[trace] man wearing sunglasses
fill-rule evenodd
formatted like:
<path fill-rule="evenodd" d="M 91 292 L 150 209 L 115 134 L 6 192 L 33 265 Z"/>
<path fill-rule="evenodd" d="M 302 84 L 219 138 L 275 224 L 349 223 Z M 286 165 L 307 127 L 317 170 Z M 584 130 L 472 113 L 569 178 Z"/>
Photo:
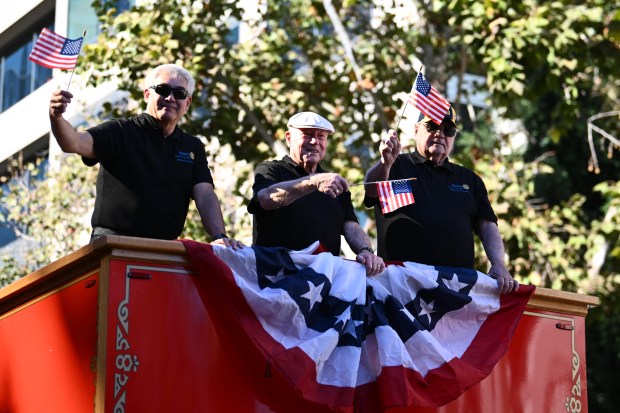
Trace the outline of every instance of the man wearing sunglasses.
<path fill-rule="evenodd" d="M 365 185 L 366 194 L 364 202 L 367 207 L 374 206 L 378 236 L 378 253 L 385 261 L 408 261 L 438 266 L 474 268 L 474 232 L 479 236 L 491 265 L 489 275 L 497 279 L 500 292 L 505 293 L 517 290 L 518 282 L 514 280 L 504 265 L 504 247 L 497 225 L 497 218 L 490 204 L 485 185 L 479 176 L 469 169 L 450 162 L 449 157 L 453 149 L 457 133 L 457 122 L 455 110 L 451 107 L 441 123 L 437 124 L 422 114 L 415 126 L 415 149 L 409 153 L 400 153 L 402 147 L 394 130 L 381 143 L 379 147 L 381 158 L 367 173 L 365 182 L 415 178 L 410 183 L 415 202 L 386 214 L 381 212 L 376 185 L 372 184 Z"/>
<path fill-rule="evenodd" d="M 90 166 L 101 164 L 97 181 L 97 194 L 91 222 L 93 227 L 91 241 L 103 235 L 124 235 L 148 238 L 177 239 L 182 233 L 191 198 L 195 201 L 203 226 L 214 242 L 235 248 L 244 246 L 235 240 L 227 238 L 219 202 L 214 190 L 213 181 L 207 162 L 204 146 L 199 139 L 184 132 L 177 125 L 190 106 L 195 82 L 190 73 L 182 67 L 170 64 L 158 66 L 150 72 L 146 79 L 143 95 L 146 102 L 146 111 L 138 116 L 111 120 L 84 131 L 76 131 L 63 116 L 73 96 L 69 91 L 57 91 L 52 94 L 49 112 L 52 131 L 63 151 L 81 155 L 84 163 Z"/>

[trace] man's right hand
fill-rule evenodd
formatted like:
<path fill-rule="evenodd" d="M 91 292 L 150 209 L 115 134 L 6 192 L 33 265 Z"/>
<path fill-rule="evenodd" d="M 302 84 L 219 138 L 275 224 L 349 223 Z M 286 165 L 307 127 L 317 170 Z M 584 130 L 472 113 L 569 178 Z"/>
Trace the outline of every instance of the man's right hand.
<path fill-rule="evenodd" d="M 50 101 L 50 110 L 49 108 L 50 117 L 58 118 L 62 117 L 62 115 L 66 110 L 68 105 L 73 97 L 73 96 L 70 92 L 62 90 L 56 90 L 52 95 Z"/>
<path fill-rule="evenodd" d="M 230 238 L 230 239 L 226 237 L 227 238 L 222 238 L 211 242 L 211 244 L 222 245 L 233 248 L 233 250 L 243 249 L 245 246 L 242 242 L 235 239 Z"/>
<path fill-rule="evenodd" d="M 381 155 L 381 163 L 390 166 L 394 163 L 401 150 L 401 144 L 398 138 L 398 134 L 392 129 L 390 129 L 386 138 L 382 139 L 379 147 L 379 151 Z"/>
<path fill-rule="evenodd" d="M 73 127 L 63 116 L 73 96 L 69 91 L 58 90 L 52 93 L 50 100 L 49 113 L 51 130 L 62 150 L 68 153 L 75 153 L 87 158 L 96 158 L 96 154 L 94 149 L 93 138 L 88 131 L 77 132 Z"/>
<path fill-rule="evenodd" d="M 378 196 L 377 188 L 374 182 L 388 180 L 391 167 L 400 153 L 401 149 L 401 144 L 398 138 L 398 135 L 395 130 L 390 129 L 385 137 L 381 141 L 379 148 L 380 160 L 371 167 L 366 174 L 364 181 L 365 181 L 365 194 L 367 198 L 377 198 Z M 366 199 L 365 201 L 366 206 L 371 206 L 370 204 L 366 204 Z"/>
<path fill-rule="evenodd" d="M 335 198 L 342 193 L 349 190 L 348 182 L 344 178 L 339 175 L 335 173 L 320 173 L 312 175 L 311 179 L 316 186 L 317 190 Z"/>

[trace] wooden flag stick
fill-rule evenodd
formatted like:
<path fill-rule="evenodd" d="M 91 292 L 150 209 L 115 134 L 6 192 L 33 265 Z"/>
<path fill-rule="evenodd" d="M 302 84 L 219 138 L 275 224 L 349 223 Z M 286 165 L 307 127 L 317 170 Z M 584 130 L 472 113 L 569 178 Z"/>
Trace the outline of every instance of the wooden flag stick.
<path fill-rule="evenodd" d="M 352 186 L 366 185 L 380 183 L 386 182 L 403 181 L 410 181 L 417 180 L 417 178 L 413 177 L 412 178 L 402 179 L 397 179 L 381 181 L 377 181 L 365 182 L 359 183 L 349 184 L 350 188 Z"/>
<path fill-rule="evenodd" d="M 398 130 L 399 125 L 405 112 L 406 108 L 408 104 L 409 99 L 407 99 L 404 106 L 402 111 L 398 119 L 398 121 L 396 125 L 395 130 Z M 411 96 L 411 94 L 415 88 L 415 80 L 414 78 L 414 83 L 411 90 L 410 94 Z M 417 72 L 419 73 L 423 71 L 424 67 L 424 65 L 421 65 L 420 70 Z M 416 78 L 417 80 L 417 75 Z"/>

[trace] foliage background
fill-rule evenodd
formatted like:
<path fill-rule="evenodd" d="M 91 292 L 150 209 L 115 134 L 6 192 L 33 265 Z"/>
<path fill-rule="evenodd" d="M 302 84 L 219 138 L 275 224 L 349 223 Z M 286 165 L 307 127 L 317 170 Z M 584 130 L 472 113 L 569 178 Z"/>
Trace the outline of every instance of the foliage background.
<path fill-rule="evenodd" d="M 252 168 L 257 162 L 282 155 L 285 121 L 296 112 L 309 109 L 323 114 L 333 122 L 337 131 L 329 141 L 327 166 L 352 182 L 361 182 L 366 169 L 375 161 L 380 135 L 397 124 L 417 69 L 423 61 L 428 79 L 442 92 L 449 79 L 457 79 L 458 98 L 476 91 L 463 85 L 465 72 L 483 75 L 487 82 L 481 88 L 489 92 L 487 109 L 455 104 L 462 117 L 463 131 L 457 140 L 454 160 L 479 172 L 487 184 L 505 242 L 509 270 L 523 282 L 546 287 L 598 295 L 602 301 L 587 317 L 588 377 L 590 412 L 613 412 L 620 401 L 620 386 L 613 375 L 620 363 L 620 301 L 617 294 L 620 271 L 620 185 L 618 178 L 620 163 L 613 146 L 600 136 L 594 137 L 602 164 L 593 172 L 587 140 L 587 118 L 598 113 L 619 110 L 620 12 L 618 5 L 600 0 L 571 1 L 503 0 L 404 1 L 362 0 L 332 1 L 352 42 L 357 67 L 347 59 L 341 38 L 336 33 L 323 5 L 331 1 L 295 0 L 262 3 L 253 18 L 242 14 L 238 1 L 154 1 L 119 15 L 106 1 L 93 2 L 100 15 L 102 31 L 96 44 L 86 46 L 77 73 L 89 74 L 88 81 L 93 87 L 113 79 L 139 103 L 142 97 L 142 80 L 147 70 L 161 63 L 177 62 L 191 71 L 197 81 L 193 106 L 182 127 L 205 140 L 229 234 L 250 244 L 251 222 L 244 205 L 251 195 Z M 4 285 L 87 243 L 96 169 L 84 167 L 76 156 L 64 156 L 59 169 L 41 170 L 44 164 L 15 169 L 11 180 L 3 187 L 0 219 L 14 226 L 20 236 L 35 246 L 25 257 L 4 257 L 0 285 Z M 194 208 L 188 216 L 184 237 L 208 242 Z M 243 20 L 251 27 L 252 37 L 235 44 L 231 22 Z M 125 115 L 142 111 L 142 106 L 114 107 L 106 104 L 104 117 Z M 618 137 L 618 116 L 600 119 L 596 125 Z M 411 108 L 407 109 L 399 131 L 404 144 L 410 142 Z M 360 208 L 358 212 L 366 229 L 374 236 L 372 212 Z M 40 170 L 49 178 L 36 184 L 26 179 Z M 489 267 L 479 246 L 477 267 L 484 271 Z M 354 201 L 361 206 L 362 192 L 353 189 Z"/>

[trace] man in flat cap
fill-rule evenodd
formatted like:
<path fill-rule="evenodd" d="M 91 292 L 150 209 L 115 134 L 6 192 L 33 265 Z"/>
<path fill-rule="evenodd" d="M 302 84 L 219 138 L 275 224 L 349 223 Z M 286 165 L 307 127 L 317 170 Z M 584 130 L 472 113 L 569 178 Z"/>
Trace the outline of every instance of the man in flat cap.
<path fill-rule="evenodd" d="M 262 162 L 255 169 L 254 195 L 248 206 L 248 211 L 254 215 L 254 244 L 264 246 L 280 246 L 295 250 L 304 249 L 317 240 L 330 252 L 336 256 L 340 254 L 341 234 L 357 255 L 356 260 L 366 266 L 367 275 L 374 275 L 383 271 L 385 267 L 382 259 L 374 254 L 369 238 L 358 223 L 353 207 L 347 181 L 338 174 L 326 172 L 319 164 L 325 158 L 328 135 L 335 132 L 332 124 L 320 115 L 312 112 L 301 112 L 291 117 L 287 125 L 288 129 L 285 133 L 286 141 L 290 149 L 289 153 L 280 160 Z"/>
<path fill-rule="evenodd" d="M 395 131 L 381 142 L 379 148 L 381 158 L 367 173 L 365 182 L 417 178 L 410 182 L 415 202 L 385 214 L 381 212 L 376 185 L 365 185 L 366 193 L 364 202 L 367 207 L 374 206 L 378 235 L 378 253 L 385 261 L 409 261 L 438 266 L 474 268 L 474 231 L 480 237 L 491 266 L 488 274 L 497 279 L 500 292 L 507 293 L 518 289 L 518 282 L 514 280 L 504 265 L 504 248 L 497 224 L 497 218 L 490 204 L 485 186 L 481 178 L 470 169 L 451 163 L 448 157 L 452 151 L 457 133 L 457 123 L 455 110 L 451 106 L 440 125 L 422 114 L 415 126 L 415 148 L 413 152 L 400 154 L 401 146 Z"/>

